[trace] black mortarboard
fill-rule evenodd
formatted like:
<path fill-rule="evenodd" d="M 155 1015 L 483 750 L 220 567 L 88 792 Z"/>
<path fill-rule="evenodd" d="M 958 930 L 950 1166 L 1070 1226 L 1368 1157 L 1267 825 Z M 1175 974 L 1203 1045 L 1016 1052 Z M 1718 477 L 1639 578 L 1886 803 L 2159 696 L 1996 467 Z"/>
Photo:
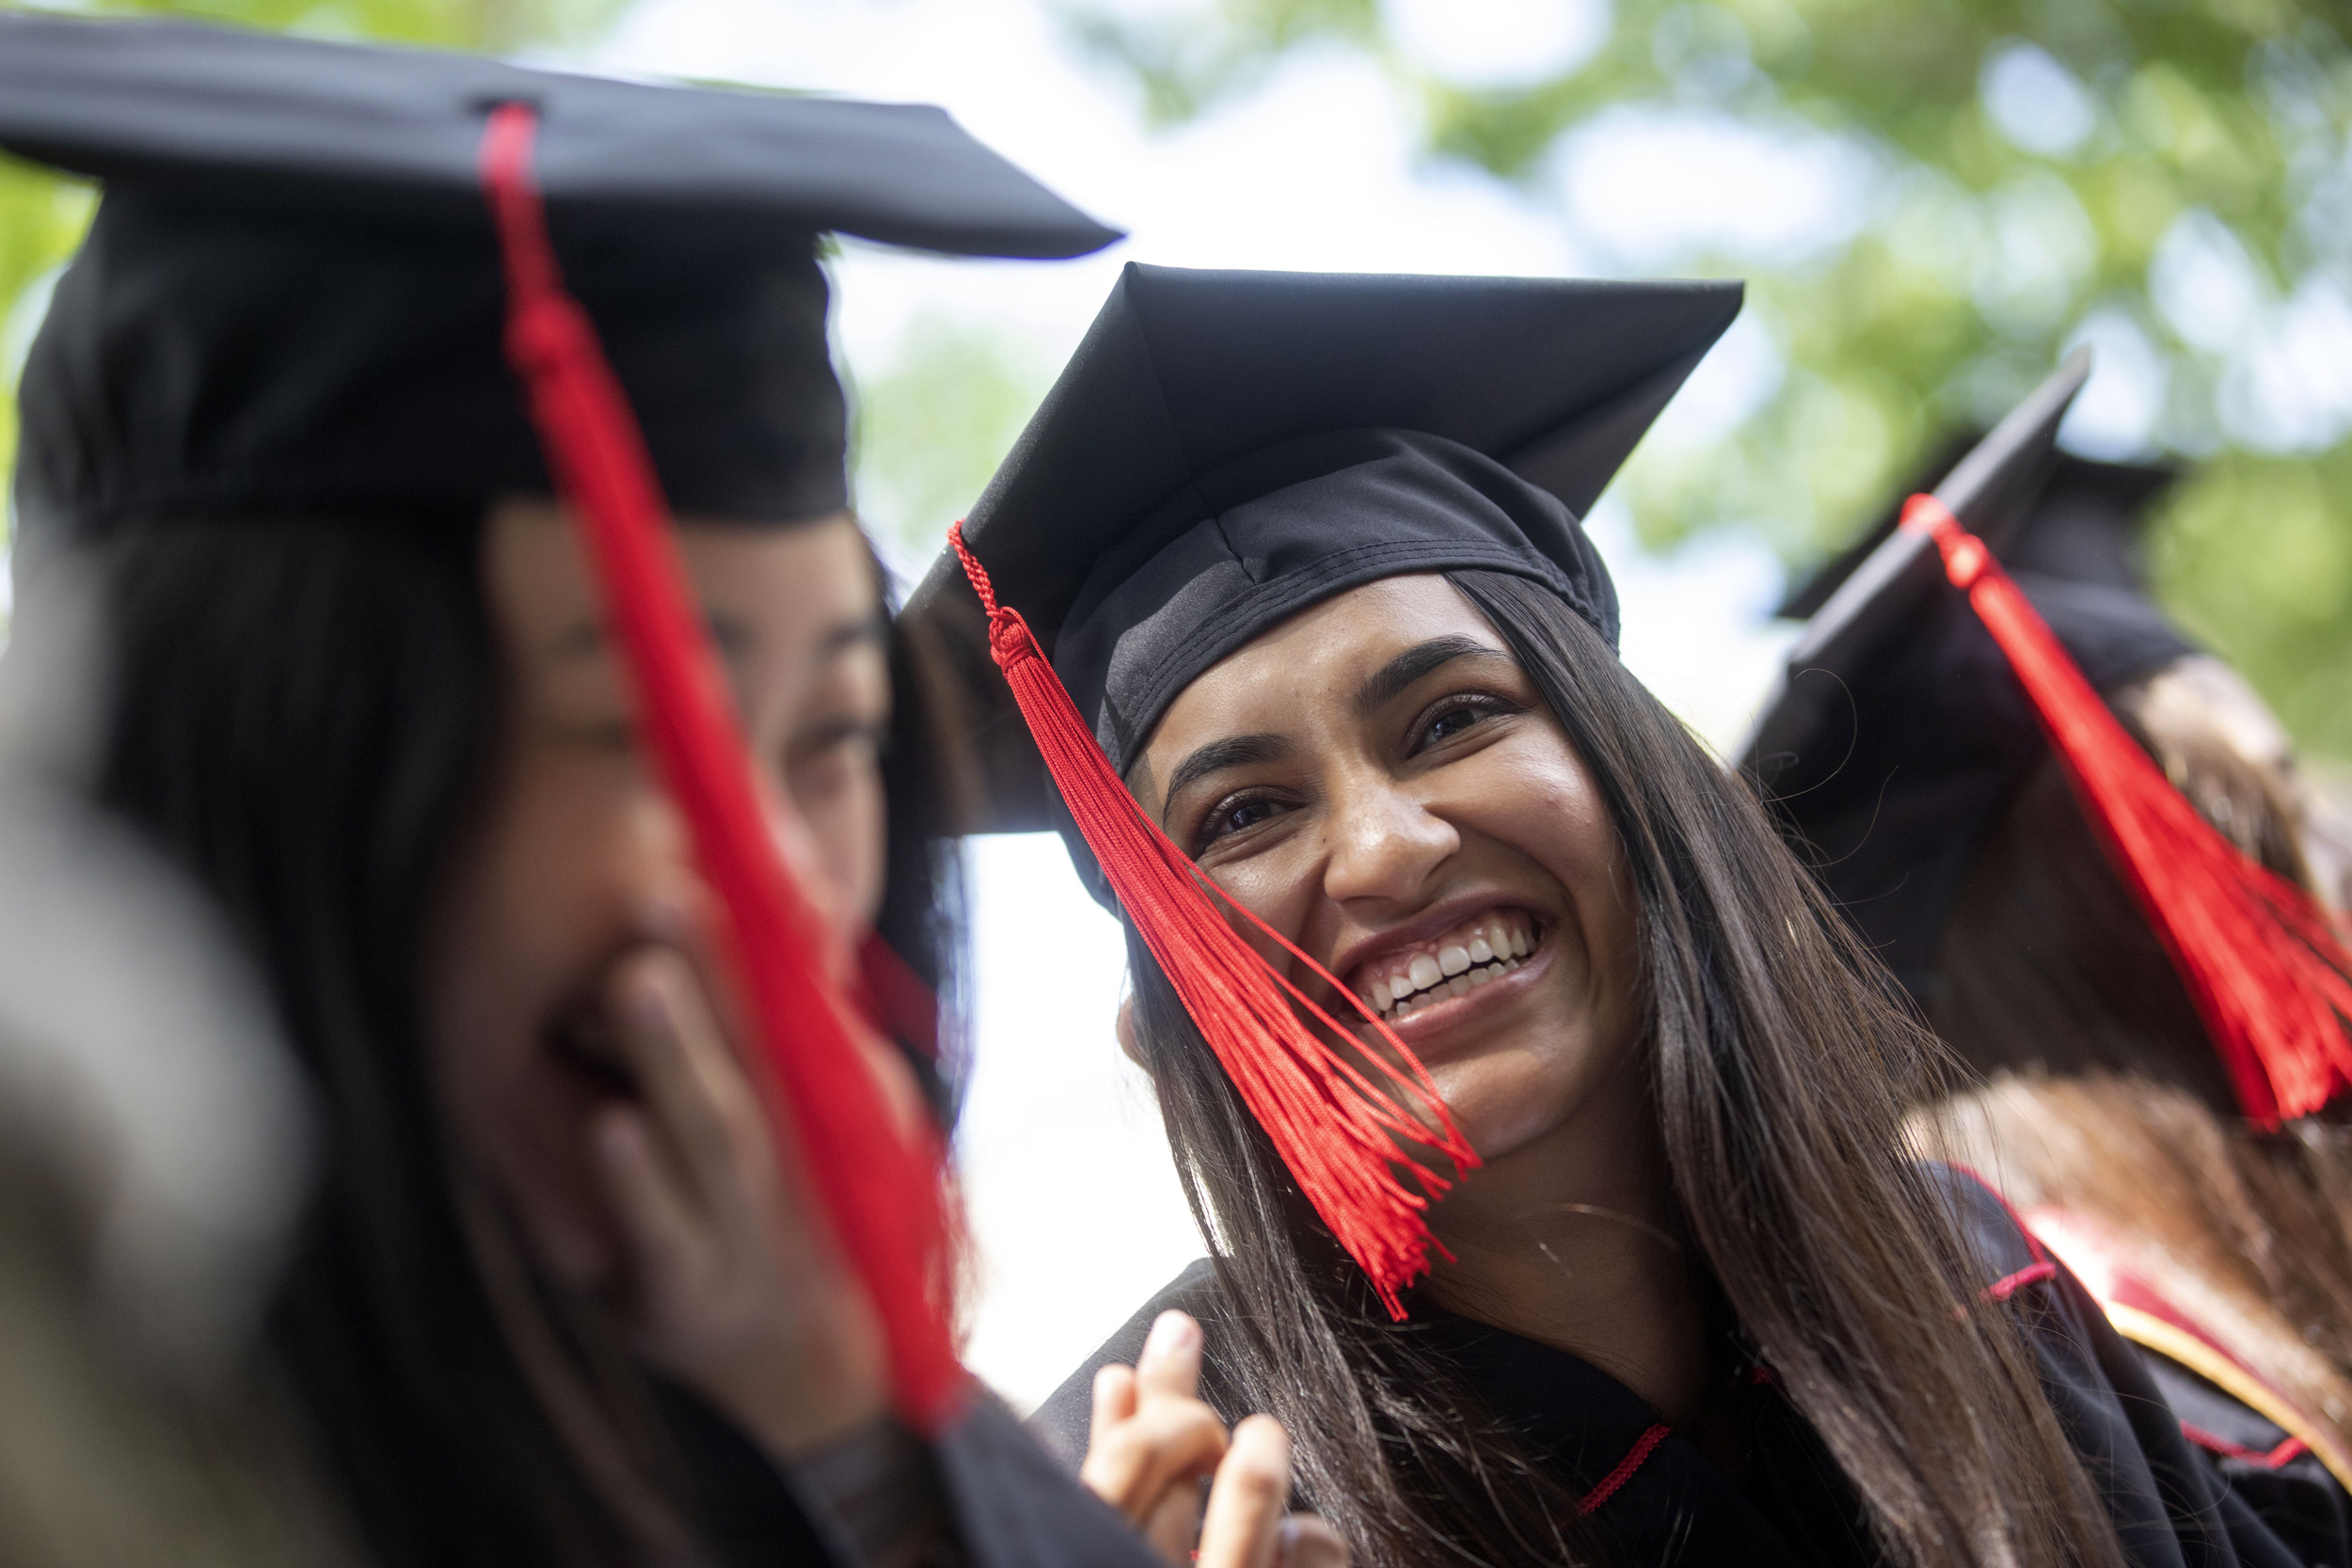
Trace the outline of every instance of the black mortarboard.
<path fill-rule="evenodd" d="M 1579 519 L 1740 306 L 1740 284 L 1192 271 L 1129 264 L 1075 355 L 966 521 L 962 535 L 1004 602 L 1025 617 L 1115 768 L 1123 772 L 1169 702 L 1213 663 L 1290 615 L 1349 587 L 1404 573 L 1478 567 L 1531 577 L 1550 586 L 1613 643 L 1617 628 L 1614 590 Z M 1018 718 L 1001 707 L 989 722 L 997 740 L 995 827 L 1043 827 L 1041 772 L 1024 752 Z M 976 659 L 984 660 L 976 603 L 952 555 L 932 571 L 911 611 L 967 625 Z"/>
<path fill-rule="evenodd" d="M 521 101 L 537 110 L 536 169 L 567 281 L 587 309 L 642 421 L 669 499 L 680 510 L 778 520 L 824 514 L 845 504 L 843 405 L 825 342 L 826 293 L 814 237 L 831 230 L 946 252 L 1026 257 L 1079 255 L 1116 238 L 970 138 L 938 109 L 615 82 L 517 68 L 476 57 L 311 42 L 174 24 L 0 15 L 0 149 L 106 182 L 90 238 L 61 280 L 24 372 L 18 507 L 27 535 L 87 533 L 144 516 L 318 513 L 473 515 L 499 494 L 549 492 L 547 470 L 501 343 L 504 290 L 478 174 L 485 120 L 497 103 Z"/>
<path fill-rule="evenodd" d="M 1915 996 L 1929 998 L 1941 932 L 1979 845 L 2048 744 L 2042 723 L 2003 651 L 1946 572 L 1927 535 L 1897 530 L 1893 512 L 1881 528 L 1792 596 L 1787 610 L 1812 616 L 1789 657 L 1787 682 L 1757 722 L 1741 758 L 1840 905 Z M 2095 689 L 2107 693 L 2159 670 L 2194 647 L 2145 595 L 2137 562 L 2136 514 L 2170 476 L 2169 469 L 2089 463 L 2056 451 L 2056 431 L 2090 368 L 2081 353 L 1952 468 L 1933 493 L 1995 553 Z"/>

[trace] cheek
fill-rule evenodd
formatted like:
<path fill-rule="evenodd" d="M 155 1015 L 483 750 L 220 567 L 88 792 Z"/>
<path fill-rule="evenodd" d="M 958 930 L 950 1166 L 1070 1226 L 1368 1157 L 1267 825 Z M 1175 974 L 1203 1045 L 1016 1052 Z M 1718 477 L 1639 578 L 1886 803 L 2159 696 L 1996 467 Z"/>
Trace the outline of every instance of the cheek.
<path fill-rule="evenodd" d="M 1440 1089 L 1481 1154 L 1492 1161 L 1581 1118 L 1586 1111 L 1606 1101 L 1610 1118 L 1627 1114 L 1618 1091 L 1640 1077 L 1628 1071 L 1642 1016 L 1637 918 L 1625 858 L 1604 803 L 1564 740 L 1498 749 L 1491 765 L 1464 795 L 1459 819 L 1467 833 L 1495 844 L 1505 860 L 1520 862 L 1557 888 L 1558 917 L 1546 935 L 1549 972 L 1522 1015 L 1486 1050 L 1447 1065 L 1435 1073 Z"/>
<path fill-rule="evenodd" d="M 1279 844 L 1210 872 L 1211 880 L 1232 901 L 1293 942 L 1312 953 L 1318 950 L 1306 928 L 1320 902 L 1319 880 L 1314 874 L 1319 847 L 1317 825 L 1303 818 Z M 1228 923 L 1271 963 L 1286 973 L 1297 967 L 1296 960 L 1249 921 L 1229 910 L 1224 911 Z"/>
<path fill-rule="evenodd" d="M 585 1121 L 599 1101 L 595 1088 L 550 1053 L 547 1032 L 552 1021 L 588 998 L 657 902 L 680 896 L 679 837 L 662 803 L 628 778 L 626 764 L 591 761 L 526 769 L 502 791 L 470 862 L 456 879 L 437 943 L 431 990 L 434 1084 L 460 1154 L 545 1232 L 552 1227 L 575 1239 L 595 1230 L 596 1203 L 583 1142 Z"/>

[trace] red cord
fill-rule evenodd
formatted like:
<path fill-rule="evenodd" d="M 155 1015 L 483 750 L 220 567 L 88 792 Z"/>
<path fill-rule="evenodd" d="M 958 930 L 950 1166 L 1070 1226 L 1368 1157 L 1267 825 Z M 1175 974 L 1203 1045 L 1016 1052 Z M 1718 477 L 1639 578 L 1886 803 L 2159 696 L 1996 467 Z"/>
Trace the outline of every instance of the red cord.
<path fill-rule="evenodd" d="M 927 1126 L 902 1137 L 822 957 L 821 926 L 775 852 L 756 771 L 738 729 L 728 689 L 696 609 L 642 435 L 586 315 L 564 289 L 531 166 L 536 116 L 529 106 L 510 103 L 492 111 L 481 148 L 482 177 L 501 245 L 509 289 L 507 344 L 560 493 L 568 501 L 634 686 L 639 737 L 689 826 L 696 868 L 724 911 L 723 952 L 755 1029 L 769 1115 L 798 1148 L 837 1240 L 870 1294 L 890 1348 L 895 1408 L 916 1430 L 934 1433 L 959 1408 L 966 1384 L 942 1311 L 950 1260 L 939 1142 Z"/>
<path fill-rule="evenodd" d="M 1617 1465 L 1579 1501 L 1579 1514 L 1590 1515 L 1604 1504 L 1636 1474 L 1657 1448 L 1672 1433 L 1664 1423 L 1654 1423 L 1642 1433 L 1632 1448 Z"/>
<path fill-rule="evenodd" d="M 2250 859 L 2203 819 L 2111 712 L 2030 604 L 1980 542 L 1930 495 L 1907 501 L 1902 525 L 1934 537 L 1952 582 L 1964 590 L 2032 699 L 2066 770 L 2076 798 L 2185 982 L 2249 1121 L 2264 1128 L 2316 1112 L 2352 1085 L 2352 961 L 2328 916 L 2303 890 Z"/>
<path fill-rule="evenodd" d="M 1419 1190 L 1398 1170 L 1410 1149 L 1427 1150 L 1465 1171 L 1479 1164 L 1418 1058 L 1350 989 L 1204 878 L 1127 792 L 1018 612 L 998 605 L 987 573 L 965 546 L 959 522 L 948 537 L 991 621 L 991 647 L 1065 802 L 1124 909 L 1236 1087 L 1323 1221 L 1363 1271 L 1394 1318 L 1405 1317 L 1399 1293 L 1427 1270 L 1434 1241 L 1424 1220 L 1429 1198 L 1452 1183 L 1425 1164 L 1407 1164 Z M 1211 900 L 1210 895 L 1288 952 L 1373 1027 L 1389 1052 L 1343 1053 L 1330 1042 L 1353 1032 L 1308 996 L 1243 936 Z M 1300 1020 L 1301 1007 L 1327 1033 L 1327 1038 Z"/>

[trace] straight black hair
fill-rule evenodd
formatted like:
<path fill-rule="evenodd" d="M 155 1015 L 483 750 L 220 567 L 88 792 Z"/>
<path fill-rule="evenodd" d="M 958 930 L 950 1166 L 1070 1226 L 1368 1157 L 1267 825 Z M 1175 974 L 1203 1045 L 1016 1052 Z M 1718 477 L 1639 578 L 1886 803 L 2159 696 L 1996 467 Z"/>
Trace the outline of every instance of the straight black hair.
<path fill-rule="evenodd" d="M 1863 1502 L 1869 1529 L 1891 1562 L 1916 1565 L 2113 1564 L 2121 1548 L 2012 1325 L 1998 1312 L 1955 1311 L 1987 1282 L 1903 1135 L 1899 1106 L 1938 1079 L 1945 1058 L 1777 836 L 1747 785 L 1728 776 L 1562 599 L 1522 578 L 1465 570 L 1447 578 L 1500 633 L 1562 724 L 1606 801 L 1636 889 L 1645 1023 L 1640 1044 L 1686 1254 L 1726 1325 L 1766 1360 Z M 1231 1320 L 1218 1325 L 1212 1401 L 1228 1411 L 1268 1410 L 1289 1426 L 1304 1491 L 1374 1568 L 1603 1560 L 1569 1493 L 1494 1421 L 1424 1327 L 1393 1324 L 1313 1215 L 1146 950 L 1130 932 L 1138 1033 L 1192 1206 L 1212 1245 Z"/>
<path fill-rule="evenodd" d="M 498 1316 L 427 1069 L 424 955 L 443 897 L 501 758 L 506 683 L 481 578 L 481 528 L 472 518 L 158 522 L 103 546 L 102 653 L 111 703 L 95 781 L 96 798 L 143 831 L 208 889 L 262 971 L 296 1053 L 317 1084 L 324 1122 L 324 1177 L 268 1327 L 270 1354 L 293 1389 L 371 1558 L 391 1567 L 628 1562 L 646 1555 L 627 1503 L 592 1480 L 536 1391 Z M 887 769 L 891 834 L 882 932 L 928 983 L 954 985 L 959 922 L 941 835 L 952 826 L 951 778 L 915 649 L 894 640 L 891 663 L 901 684 Z M 916 1062 L 942 1108 L 950 1103 L 952 1074 Z"/>

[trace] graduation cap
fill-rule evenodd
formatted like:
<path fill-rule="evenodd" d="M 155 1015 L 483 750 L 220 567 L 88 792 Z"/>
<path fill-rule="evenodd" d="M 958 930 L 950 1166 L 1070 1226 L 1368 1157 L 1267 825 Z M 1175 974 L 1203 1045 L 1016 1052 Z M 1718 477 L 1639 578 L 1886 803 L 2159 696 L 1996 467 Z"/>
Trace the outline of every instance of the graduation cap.
<path fill-rule="evenodd" d="M 128 520 L 172 515 L 344 514 L 475 518 L 498 494 L 550 494 L 550 479 L 501 345 L 502 282 L 478 173 L 483 125 L 493 104 L 529 103 L 538 114 L 537 176 L 571 289 L 596 318 L 612 362 L 637 406 L 660 479 L 677 508 L 752 521 L 825 515 L 845 504 L 843 402 L 830 364 L 816 236 L 828 230 L 957 254 L 1057 258 L 1092 250 L 1117 237 L 969 137 L 941 109 L 598 80 L 455 55 L 339 45 L 184 24 L 0 13 L 0 150 L 103 182 L 106 195 L 81 255 L 61 279 L 25 369 L 18 500 L 24 538 L 86 537 Z"/>
<path fill-rule="evenodd" d="M 1426 1201 L 1443 1180 L 1418 1164 L 1409 1187 L 1393 1167 L 1416 1145 L 1465 1169 L 1476 1162 L 1418 1060 L 1347 988 L 1206 881 L 1128 794 L 1122 777 L 1170 703 L 1215 662 L 1293 615 L 1351 588 L 1396 575 L 1475 568 L 1541 581 L 1614 644 L 1617 605 L 1605 568 L 1578 520 L 1738 309 L 1740 285 L 1189 271 L 1130 265 L 1028 428 L 910 608 L 984 633 L 1053 783 L 1073 857 L 1132 922 L 1317 1212 L 1400 1317 L 1399 1291 L 1427 1267 Z M 1274 939 L 1359 1016 L 1343 1026 L 1260 957 L 1234 923 Z M 1391 1053 L 1341 1055 L 1327 1041 L 1369 1024 Z"/>
<path fill-rule="evenodd" d="M 2047 457 L 2047 476 L 2026 510 L 2012 521 L 1994 520 L 1979 537 L 1999 541 L 1995 553 L 2011 572 L 2145 592 L 2144 534 L 2149 506 L 2181 476 L 2177 464 L 2095 461 L 2055 449 Z M 1818 613 L 1829 597 L 1900 524 L 1900 503 L 1886 509 L 1854 542 L 1790 591 L 1775 613 L 1785 619 L 1806 620 Z M 1988 434 L 1980 429 L 1956 438 L 1898 491 L 1901 497 L 1934 489 Z"/>
<path fill-rule="evenodd" d="M 834 230 L 957 253 L 1076 255 L 1114 237 L 969 139 L 938 111 L 595 81 L 452 55 L 302 42 L 203 28 L 0 15 L 0 148 L 105 182 L 92 234 L 60 282 L 24 375 L 19 545 L 90 540 L 120 527 L 229 515 L 471 524 L 503 495 L 555 494 L 569 501 L 636 693 L 640 737 L 688 824 L 697 868 L 725 911 L 724 948 L 768 1070 L 754 1073 L 805 1156 L 819 1196 L 883 1323 L 900 1414 L 929 1431 L 955 1413 L 965 1386 L 936 1291 L 950 1259 L 935 1135 L 900 1136 L 863 1058 L 858 1026 L 825 970 L 813 912 L 776 856 L 723 681 L 666 524 L 670 502 L 747 522 L 785 522 L 834 513 L 845 503 L 841 396 L 830 368 L 815 235 Z"/>
<path fill-rule="evenodd" d="M 2142 592 L 2131 515 L 2172 476 L 2164 468 L 2091 465 L 2056 452 L 2056 430 L 2090 369 L 2084 349 L 1963 457 L 1931 496 L 1914 496 L 1891 523 L 1791 599 L 1813 614 L 1740 759 L 1840 905 L 1915 997 L 1931 997 L 1941 935 L 1979 844 L 2034 764 L 2055 741 L 2078 802 L 2187 984 L 2249 1117 L 2265 1124 L 2316 1109 L 2352 1078 L 2352 985 L 2327 920 L 2298 890 L 2258 865 L 2202 820 L 2106 707 L 2103 698 L 2195 650 Z"/>

